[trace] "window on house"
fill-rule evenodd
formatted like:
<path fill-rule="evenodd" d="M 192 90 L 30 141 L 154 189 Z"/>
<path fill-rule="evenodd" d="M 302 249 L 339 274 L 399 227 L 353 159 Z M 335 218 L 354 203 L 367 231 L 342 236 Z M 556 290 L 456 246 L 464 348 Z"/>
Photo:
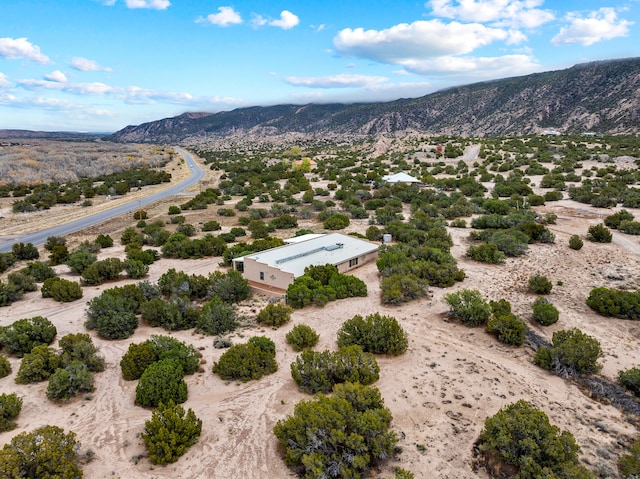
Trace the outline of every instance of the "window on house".
<path fill-rule="evenodd" d="M 264 280 L 265 276 L 264 272 L 260 272 L 259 275 L 260 280 Z"/>
<path fill-rule="evenodd" d="M 358 264 L 358 258 L 354 258 L 356 259 L 351 259 L 349 262 L 349 267 L 357 266 Z"/>

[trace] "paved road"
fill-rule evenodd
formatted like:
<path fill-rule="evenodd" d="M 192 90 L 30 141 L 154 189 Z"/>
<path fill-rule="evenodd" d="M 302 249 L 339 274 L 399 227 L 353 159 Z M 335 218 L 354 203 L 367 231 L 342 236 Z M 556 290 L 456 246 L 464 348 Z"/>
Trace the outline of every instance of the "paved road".
<path fill-rule="evenodd" d="M 8 252 L 12 250 L 12 244 L 20 242 L 38 245 L 44 243 L 51 236 L 63 236 L 105 221 L 119 215 L 127 213 L 171 196 L 176 195 L 201 180 L 204 176 L 204 171 L 198 167 L 189 153 L 179 148 L 175 148 L 185 159 L 190 171 L 190 176 L 181 182 L 151 195 L 115 207 L 71 222 L 23 235 L 0 237 L 0 252 Z"/>

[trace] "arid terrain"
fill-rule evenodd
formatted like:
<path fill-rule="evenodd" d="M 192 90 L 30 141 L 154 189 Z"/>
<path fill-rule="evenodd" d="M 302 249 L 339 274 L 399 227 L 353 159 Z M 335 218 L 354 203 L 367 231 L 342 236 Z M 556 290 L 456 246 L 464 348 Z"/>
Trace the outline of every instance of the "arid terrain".
<path fill-rule="evenodd" d="M 13 373 L 0 381 L 0 393 L 15 392 L 25 400 L 14 431 L 0 433 L 0 443 L 7 443 L 15 434 L 49 424 L 75 431 L 84 451 L 93 450 L 95 458 L 83 466 L 85 478 L 283 478 L 295 476 L 283 463 L 272 430 L 275 423 L 293 412 L 295 403 L 311 397 L 298 391 L 288 367 L 297 355 L 283 339 L 294 324 L 308 324 L 321 334 L 317 350 L 336 349 L 336 334 L 343 322 L 357 314 L 380 313 L 396 317 L 409 334 L 409 351 L 398 357 L 377 357 L 381 370 L 377 385 L 393 415 L 392 428 L 397 432 L 402 450 L 397 459 L 383 465 L 372 477 L 392 478 L 394 466 L 402 466 L 418 478 L 457 479 L 488 477 L 482 469 L 474 470 L 473 446 L 487 418 L 506 405 L 524 398 L 547 413 L 552 423 L 573 433 L 581 449 L 582 462 L 600 477 L 618 478 L 616 461 L 638 432 L 634 419 L 626 417 L 616 408 L 593 400 L 573 384 L 533 365 L 531 347 L 507 347 L 479 328 L 469 328 L 447 318 L 443 295 L 460 288 L 479 289 L 488 299 L 508 299 L 516 312 L 539 334 L 549 340 L 555 330 L 577 327 L 600 340 L 604 352 L 601 375 L 615 381 L 618 371 L 640 364 L 640 324 L 598 316 L 584 304 L 590 290 L 597 286 L 637 288 L 640 269 L 638 238 L 616 232 L 611 244 L 586 243 L 579 252 L 568 248 L 568 238 L 575 233 L 585 238 L 588 227 L 614 211 L 598 209 L 566 199 L 538 208 L 557 215 L 557 223 L 548 227 L 556 236 L 555 243 L 530 245 L 527 255 L 508 259 L 504 265 L 487 265 L 465 258 L 469 229 L 448 228 L 455 242 L 452 250 L 467 278 L 450 289 L 431 288 L 431 297 L 392 308 L 381 304 L 378 270 L 372 262 L 353 272 L 367 284 L 369 297 L 335 301 L 322 308 L 310 307 L 294 312 L 291 322 L 277 329 L 259 327 L 252 319 L 270 298 L 257 294 L 238 306 L 245 325 L 229 336 L 237 344 L 258 333 L 272 338 L 277 346 L 278 371 L 257 381 L 242 383 L 225 382 L 211 372 L 211 367 L 224 351 L 213 347 L 212 338 L 188 331 L 170 332 L 142 325 L 128 340 L 107 341 L 90 332 L 106 361 L 106 371 L 95 375 L 95 393 L 58 405 L 46 399 L 46 383 L 19 385 L 14 382 L 20 360 L 10 356 Z M 134 405 L 135 382 L 123 381 L 118 363 L 130 344 L 141 342 L 153 334 L 167 334 L 194 345 L 202 354 L 202 371 L 186 377 L 190 395 L 184 407 L 191 408 L 203 422 L 201 440 L 174 464 L 163 467 L 152 466 L 139 436 L 152 411 Z M 70 332 L 84 332 L 86 302 L 110 287 L 133 281 L 124 280 L 95 287 L 84 287 L 84 298 L 65 304 L 42 298 L 39 292 L 27 293 L 22 300 L 0 309 L 0 325 L 39 315 L 46 316 L 57 326 L 58 338 Z M 2 235 L 10 235 L 90 212 L 78 206 L 56 207 L 55 212 L 21 216 L 11 213 L 10 198 L 1 199 Z M 549 298 L 560 311 L 560 321 L 546 329 L 531 322 L 531 305 L 535 296 L 526 292 L 528 277 L 538 272 L 547 276 L 555 283 Z M 99 258 L 124 257 L 124 249 L 117 241 L 123 229 L 135 222 L 127 215 L 66 238 L 70 247 L 99 233 L 112 234 L 117 246 L 102 250 Z M 220 257 L 195 260 L 162 259 L 152 265 L 147 279 L 153 282 L 170 267 L 192 274 L 206 274 L 219 268 Z M 184 201 L 180 198 L 147 208 L 150 218 L 167 218 L 167 206 Z M 211 211 L 184 211 L 188 223 L 197 225 L 211 218 Z M 365 232 L 367 220 L 352 221 L 349 230 Z M 65 265 L 55 267 L 61 277 L 78 280 Z M 299 228 L 318 228 L 318 224 L 299 222 Z M 208 184 L 215 184 L 218 173 L 209 172 Z M 180 177 L 180 165 L 174 165 L 174 182 Z M 638 218 L 640 210 L 628 209 Z M 97 200 L 92 208 L 102 207 Z"/>

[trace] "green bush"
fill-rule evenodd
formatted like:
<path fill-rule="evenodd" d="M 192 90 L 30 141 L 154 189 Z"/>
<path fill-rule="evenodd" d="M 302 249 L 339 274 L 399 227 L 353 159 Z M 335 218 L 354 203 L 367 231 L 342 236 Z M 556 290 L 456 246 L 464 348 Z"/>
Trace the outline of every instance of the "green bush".
<path fill-rule="evenodd" d="M 402 328 L 394 317 L 380 315 L 378 312 L 367 316 L 364 318 L 358 314 L 343 324 L 337 334 L 337 343 L 339 347 L 358 345 L 366 352 L 377 354 L 383 354 L 398 355 L 403 353 L 407 350 L 408 344 L 408 339 L 406 331 Z"/>
<path fill-rule="evenodd" d="M 88 319 L 84 324 L 89 330 L 95 329 L 101 337 L 108 339 L 124 339 L 130 337 L 138 326 L 138 320 L 136 315 L 140 313 L 141 304 L 145 299 L 137 285 L 128 285 L 123 287 L 116 287 L 105 290 L 99 295 L 88 302 L 87 315 Z"/>
<path fill-rule="evenodd" d="M 227 273 L 223 274 L 217 271 L 213 273 L 209 276 L 210 285 L 208 289 L 208 294 L 219 298 L 224 302 L 230 304 L 236 303 L 248 298 L 251 294 L 251 290 L 248 282 L 239 271 L 232 270 Z"/>
<path fill-rule="evenodd" d="M 13 437 L 10 443 L 6 444 L 0 452 L 0 461 L 5 477 L 54 478 L 79 479 L 83 477 L 79 462 L 78 451 L 80 447 L 73 432 L 66 433 L 60 427 L 47 425 L 28 433 L 24 432 Z M 29 471 L 24 475 L 19 471 Z M 18 471 L 14 475 L 10 471 Z"/>
<path fill-rule="evenodd" d="M 0 329 L 0 343 L 7 353 L 21 357 L 32 351 L 33 348 L 40 345 L 48 345 L 52 343 L 57 333 L 57 330 L 54 324 L 46 318 L 41 316 L 21 319 L 15 321 L 10 325 Z"/>
<path fill-rule="evenodd" d="M 7 394 L 5 393 L 0 394 L 0 432 L 12 430 L 17 426 L 13 420 L 17 417 L 21 410 L 23 401 L 22 398 L 18 397 L 16 393 Z"/>
<path fill-rule="evenodd" d="M 383 277 L 381 283 L 381 300 L 383 304 L 390 304 L 395 305 L 413 300 L 427 295 L 428 284 L 413 273 L 404 274 L 400 273 L 396 273 Z"/>
<path fill-rule="evenodd" d="M 141 344 L 132 343 L 121 359 L 120 365 L 124 380 L 135 380 L 140 378 L 148 366 L 160 360 L 167 359 L 175 359 L 180 363 L 182 370 L 185 375 L 189 375 L 195 373 L 198 369 L 201 355 L 196 351 L 194 347 L 169 336 L 153 335 Z"/>
<path fill-rule="evenodd" d="M 623 221 L 630 221 L 634 220 L 634 215 L 625 209 L 623 209 L 613 214 L 606 216 L 604 219 L 604 223 L 608 228 L 618 229 Z"/>
<path fill-rule="evenodd" d="M 296 351 L 300 351 L 314 347 L 317 343 L 319 339 L 318 333 L 309 326 L 304 324 L 296 324 L 286 335 L 286 342 Z"/>
<path fill-rule="evenodd" d="M 323 228 L 330 230 L 337 230 L 345 228 L 349 226 L 350 222 L 348 216 L 343 214 L 339 214 L 335 213 L 328 217 L 323 223 Z"/>
<path fill-rule="evenodd" d="M 246 344 L 233 345 L 223 353 L 218 362 L 214 364 L 212 371 L 223 379 L 228 380 L 238 380 L 243 382 L 259 379 L 263 376 L 274 373 L 277 369 L 277 364 L 275 360 L 275 345 L 273 352 L 266 350 L 250 341 Z"/>
<path fill-rule="evenodd" d="M 195 328 L 197 332 L 212 335 L 219 335 L 234 330 L 237 326 L 237 319 L 234 307 L 224 302 L 215 296 L 203 306 L 200 316 L 197 318 Z"/>
<path fill-rule="evenodd" d="M 70 269 L 74 273 L 78 274 L 82 274 L 84 270 L 97 261 L 97 255 L 93 253 L 86 250 L 78 250 L 70 253 L 65 263 Z"/>
<path fill-rule="evenodd" d="M 625 370 L 621 370 L 618 374 L 618 378 L 619 382 L 623 385 L 636 396 L 640 396 L 640 368 L 635 367 Z"/>
<path fill-rule="evenodd" d="M 587 239 L 593 242 L 602 243 L 610 243 L 612 240 L 612 233 L 607 227 L 602 224 L 590 226 L 588 230 Z"/>
<path fill-rule="evenodd" d="M 467 250 L 466 255 L 476 261 L 491 264 L 500 264 L 505 262 L 505 254 L 500 251 L 499 250 L 497 245 L 492 243 L 484 243 L 486 244 L 474 245 L 470 245 Z"/>
<path fill-rule="evenodd" d="M 574 250 L 580 250 L 583 246 L 583 242 L 581 238 L 577 235 L 572 235 L 570 238 L 569 243 L 569 247 Z"/>
<path fill-rule="evenodd" d="M 79 283 L 61 278 L 57 277 L 46 279 L 44 282 L 41 289 L 42 298 L 51 298 L 58 302 L 71 302 L 83 297 L 83 292 Z"/>
<path fill-rule="evenodd" d="M 618 467 L 621 475 L 625 478 L 631 479 L 636 477 L 640 477 L 640 438 L 638 438 L 633 441 L 628 454 L 621 455 L 618 460 Z"/>
<path fill-rule="evenodd" d="M 35 260 L 39 258 L 39 253 L 37 248 L 31 243 L 25 244 L 21 242 L 12 245 L 12 251 L 14 255 L 17 260 Z"/>
<path fill-rule="evenodd" d="M 113 239 L 110 235 L 100 234 L 96 237 L 95 241 L 102 249 L 110 247 L 112 247 L 114 243 Z"/>
<path fill-rule="evenodd" d="M 47 380 L 60 366 L 61 362 L 60 358 L 53 349 L 45 345 L 41 345 L 34 347 L 30 353 L 25 354 L 21 361 L 19 369 L 15 379 L 16 383 L 21 384 L 27 384 Z"/>
<path fill-rule="evenodd" d="M 487 332 L 496 336 L 499 341 L 509 345 L 520 346 L 524 343 L 525 335 L 527 328 L 524 322 L 514 314 L 495 314 L 487 321 Z"/>
<path fill-rule="evenodd" d="M 49 278 L 53 278 L 56 274 L 54 270 L 50 266 L 43 262 L 37 261 L 27 263 L 26 267 L 21 270 L 20 271 L 34 278 L 35 282 L 42 282 Z"/>
<path fill-rule="evenodd" d="M 99 372 L 103 371 L 105 366 L 103 357 L 98 356 L 98 349 L 93 343 L 91 336 L 85 333 L 71 333 L 62 337 L 59 341 L 59 345 L 61 349 L 60 357 L 62 367 L 65 367 L 75 361 L 79 361 L 85 365 L 92 372 Z"/>
<path fill-rule="evenodd" d="M 67 400 L 74 396 L 83 392 L 90 392 L 94 391 L 93 380 L 93 376 L 86 365 L 80 361 L 76 360 L 70 362 L 66 367 L 57 369 L 49 378 L 49 382 L 46 395 L 52 401 Z"/>
<path fill-rule="evenodd" d="M 588 306 L 599 314 L 624 319 L 636 320 L 640 319 L 640 293 L 602 287 L 598 287 L 591 290 L 586 302 Z"/>
<path fill-rule="evenodd" d="M 391 412 L 385 407 L 380 393 L 377 389 L 356 384 L 335 385 L 333 396 L 318 395 L 312 401 L 303 401 L 296 404 L 293 415 L 279 421 L 273 429 L 284 455 L 285 464 L 306 477 L 365 477 L 370 467 L 378 462 L 392 457 L 397 440 L 395 433 L 389 429 L 392 418 Z"/>
<path fill-rule="evenodd" d="M 470 326 L 478 326 L 486 324 L 492 314 L 491 306 L 482 296 L 478 290 L 463 289 L 456 292 L 445 295 L 444 299 L 450 308 L 448 315 L 460 321 L 464 324 Z"/>
<path fill-rule="evenodd" d="M 561 431 L 557 426 L 551 425 L 545 413 L 535 408 L 523 399 L 505 407 L 486 420 L 478 441 L 479 454 L 484 458 L 484 463 L 492 476 L 501 475 L 501 471 L 512 470 L 510 475 L 523 479 L 538 479 L 544 477 L 564 477 L 576 479 L 591 479 L 595 477 L 579 464 L 578 454 L 579 448 L 572 434 L 566 431 Z"/>
<path fill-rule="evenodd" d="M 559 311 L 549 300 L 543 297 L 538 297 L 533 304 L 533 320 L 544 326 L 548 326 L 556 323 L 559 318 Z"/>
<path fill-rule="evenodd" d="M 181 210 L 180 206 L 172 205 L 170 207 L 169 205 L 168 214 L 171 215 L 175 215 L 180 214 Z"/>
<path fill-rule="evenodd" d="M 344 347 L 333 353 L 328 351 L 318 352 L 307 350 L 303 351 L 291 365 L 291 375 L 301 391 L 313 394 L 317 392 L 329 392 L 335 384 L 347 382 L 357 382 L 364 385 L 368 385 L 378 380 L 379 376 L 379 367 L 373 354 L 364 352 L 359 345 Z"/>
<path fill-rule="evenodd" d="M 128 277 L 134 279 L 138 279 L 142 278 L 146 276 L 149 270 L 149 266 L 143 262 L 138 260 L 128 259 L 123 263 L 123 267 Z"/>
<path fill-rule="evenodd" d="M 141 436 L 147 448 L 151 464 L 162 465 L 176 462 L 192 445 L 196 444 L 201 434 L 202 422 L 190 408 L 185 414 L 184 408 L 169 401 L 166 405 L 161 402 L 153 412 L 151 419 L 145 422 L 144 430 Z"/>
<path fill-rule="evenodd" d="M 7 278 L 7 282 L 15 286 L 19 291 L 24 292 L 32 292 L 38 290 L 34 279 L 30 276 L 21 272 L 14 272 L 8 274 Z"/>
<path fill-rule="evenodd" d="M 550 293 L 553 287 L 552 283 L 545 275 L 535 274 L 529 278 L 528 283 L 528 290 L 532 292 L 537 294 L 541 294 L 545 295 Z"/>
<path fill-rule="evenodd" d="M 205 222 L 202 227 L 202 231 L 207 232 L 219 230 L 221 229 L 221 227 L 220 223 L 214 220 L 210 220 L 210 221 Z"/>
<path fill-rule="evenodd" d="M 7 306 L 18 300 L 22 298 L 23 294 L 19 287 L 14 284 L 9 282 L 5 283 L 0 279 L 0 306 Z"/>
<path fill-rule="evenodd" d="M 10 374 L 12 370 L 11 365 L 9 361 L 4 355 L 0 355 L 0 378 L 4 378 Z"/>
<path fill-rule="evenodd" d="M 281 303 L 276 303 L 274 304 L 269 304 L 259 312 L 256 318 L 256 321 L 261 324 L 265 324 L 276 328 L 286 323 L 290 320 L 293 309 L 288 305 Z"/>
<path fill-rule="evenodd" d="M 564 377 L 597 373 L 601 367 L 597 362 L 602 355 L 602 351 L 598 340 L 585 334 L 577 328 L 558 331 L 553 334 L 551 347 L 539 347 L 533 361 L 542 368 L 552 370 L 557 374 Z"/>
<path fill-rule="evenodd" d="M 158 361 L 159 355 L 157 351 L 150 342 L 145 341 L 145 342 L 138 344 L 134 343 L 130 344 L 127 351 L 122 357 L 120 361 L 120 366 L 124 380 L 136 380 L 140 378 L 148 366 Z"/>
<path fill-rule="evenodd" d="M 188 396 L 187 386 L 184 380 L 182 364 L 176 359 L 168 358 L 156 362 L 148 366 L 142 375 L 136 388 L 135 403 L 142 406 L 151 407 L 156 407 L 161 403 L 168 403 L 172 401 L 179 404 L 185 402 Z"/>
<path fill-rule="evenodd" d="M 188 314 L 184 314 L 180 307 L 182 303 L 178 300 L 168 301 L 158 298 L 152 298 L 141 305 L 141 318 L 152 327 L 161 327 L 170 331 L 189 329 L 195 327 L 195 316 Z"/>

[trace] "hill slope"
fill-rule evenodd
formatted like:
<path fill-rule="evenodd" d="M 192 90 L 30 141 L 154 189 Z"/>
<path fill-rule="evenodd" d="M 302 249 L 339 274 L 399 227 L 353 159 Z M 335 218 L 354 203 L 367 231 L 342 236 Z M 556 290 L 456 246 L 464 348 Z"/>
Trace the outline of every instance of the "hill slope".
<path fill-rule="evenodd" d="M 177 142 L 195 138 L 231 136 L 237 134 L 277 135 L 294 132 L 313 135 L 350 134 L 366 135 L 404 131 L 414 131 L 474 136 L 528 134 L 551 128 L 570 133 L 589 131 L 604 133 L 634 133 L 640 130 L 640 57 L 576 65 L 572 68 L 456 87 L 414 99 L 404 99 L 381 103 L 286 105 L 244 108 L 214 114 L 194 113 L 124 128 L 109 138 L 116 141 L 155 142 Z"/>

